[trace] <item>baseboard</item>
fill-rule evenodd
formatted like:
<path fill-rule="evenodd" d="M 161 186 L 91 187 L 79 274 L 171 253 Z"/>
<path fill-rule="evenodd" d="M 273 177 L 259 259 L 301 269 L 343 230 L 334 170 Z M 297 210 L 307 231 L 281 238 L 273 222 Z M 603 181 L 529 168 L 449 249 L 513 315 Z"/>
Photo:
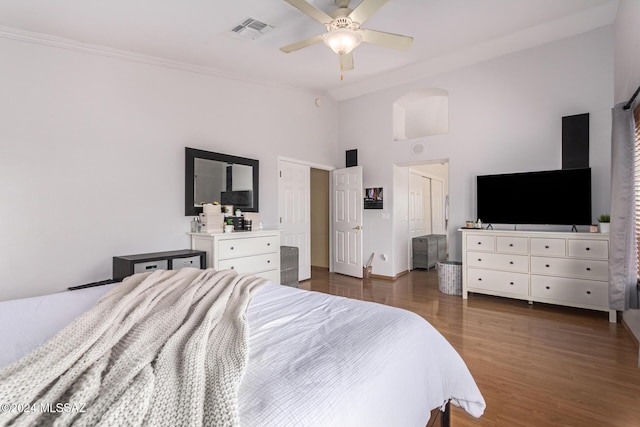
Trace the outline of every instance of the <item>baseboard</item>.
<path fill-rule="evenodd" d="M 410 271 L 406 270 L 402 272 L 401 272 L 394 276 L 387 276 L 383 275 L 371 274 L 370 278 L 380 279 L 385 280 L 393 281 L 400 277 L 409 273 L 409 272 Z"/>

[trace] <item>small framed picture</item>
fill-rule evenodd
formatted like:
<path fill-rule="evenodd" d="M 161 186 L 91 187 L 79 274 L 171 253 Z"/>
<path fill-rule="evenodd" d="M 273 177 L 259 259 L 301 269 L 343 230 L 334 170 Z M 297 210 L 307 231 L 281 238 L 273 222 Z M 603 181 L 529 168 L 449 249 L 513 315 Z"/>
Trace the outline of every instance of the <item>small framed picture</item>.
<path fill-rule="evenodd" d="M 374 187 L 372 188 L 366 188 L 364 196 L 364 209 L 383 209 L 383 187 Z"/>

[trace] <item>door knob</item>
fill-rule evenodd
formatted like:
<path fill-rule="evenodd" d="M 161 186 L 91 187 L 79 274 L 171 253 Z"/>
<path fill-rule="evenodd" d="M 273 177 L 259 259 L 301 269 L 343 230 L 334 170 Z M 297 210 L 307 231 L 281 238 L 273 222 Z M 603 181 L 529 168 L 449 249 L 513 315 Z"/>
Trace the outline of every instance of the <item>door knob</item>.
<path fill-rule="evenodd" d="M 362 230 L 363 228 L 363 227 L 359 225 L 355 227 L 354 226 L 353 230 Z"/>

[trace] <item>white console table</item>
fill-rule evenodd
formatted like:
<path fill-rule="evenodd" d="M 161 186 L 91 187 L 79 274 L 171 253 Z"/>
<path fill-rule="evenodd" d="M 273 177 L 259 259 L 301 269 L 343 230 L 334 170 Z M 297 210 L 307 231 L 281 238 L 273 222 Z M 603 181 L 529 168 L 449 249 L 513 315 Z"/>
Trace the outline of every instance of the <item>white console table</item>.
<path fill-rule="evenodd" d="M 207 234 L 203 233 L 189 233 L 191 240 L 191 249 L 205 251 L 207 255 L 207 266 L 219 270 L 232 269 L 242 273 L 251 273 L 257 276 L 266 278 L 275 284 L 280 284 L 280 230 L 269 231 L 263 230 L 261 231 L 244 231 L 240 232 Z"/>
<path fill-rule="evenodd" d="M 530 304 L 540 302 L 609 312 L 609 322 L 616 323 L 616 311 L 609 309 L 608 289 L 609 234 L 591 233 L 516 231 L 469 229 L 459 229 L 462 233 L 463 268 L 463 298 L 467 300 L 469 292 L 527 300 Z"/>

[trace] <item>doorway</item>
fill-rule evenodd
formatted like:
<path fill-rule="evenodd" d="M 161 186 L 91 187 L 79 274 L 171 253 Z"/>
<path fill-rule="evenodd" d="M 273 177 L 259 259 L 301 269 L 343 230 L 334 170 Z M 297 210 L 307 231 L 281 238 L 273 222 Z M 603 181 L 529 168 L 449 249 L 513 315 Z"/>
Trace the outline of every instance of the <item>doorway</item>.
<path fill-rule="evenodd" d="M 311 252 L 310 262 L 312 271 L 316 268 L 329 271 L 330 265 L 329 243 L 330 229 L 330 204 L 329 199 L 330 195 L 329 188 L 330 172 L 326 170 L 311 168 L 310 173 L 311 188 L 310 195 L 310 213 L 311 231 L 310 240 Z"/>
<path fill-rule="evenodd" d="M 407 244 L 408 250 L 408 270 L 413 270 L 413 250 L 412 239 L 419 236 L 435 234 L 445 235 L 448 241 L 448 209 L 449 196 L 448 185 L 449 166 L 447 161 L 440 161 L 436 163 L 427 163 L 408 166 L 408 240 Z M 448 242 L 447 240 L 447 255 L 448 253 Z"/>
<path fill-rule="evenodd" d="M 281 245 L 298 247 L 298 271 L 299 281 L 310 280 L 312 267 L 330 269 L 330 247 L 329 219 L 330 215 L 329 188 L 330 172 L 333 168 L 297 160 L 279 158 L 278 185 L 279 227 L 282 231 Z"/>

